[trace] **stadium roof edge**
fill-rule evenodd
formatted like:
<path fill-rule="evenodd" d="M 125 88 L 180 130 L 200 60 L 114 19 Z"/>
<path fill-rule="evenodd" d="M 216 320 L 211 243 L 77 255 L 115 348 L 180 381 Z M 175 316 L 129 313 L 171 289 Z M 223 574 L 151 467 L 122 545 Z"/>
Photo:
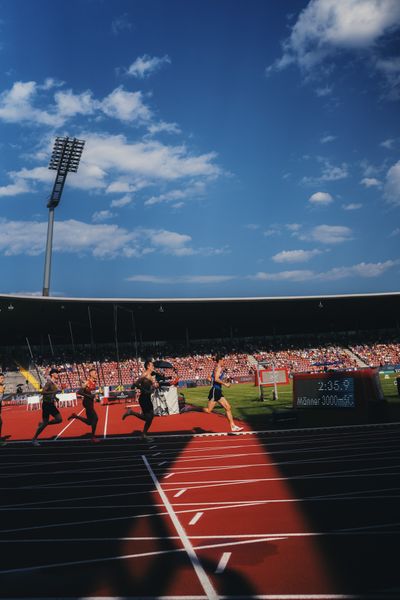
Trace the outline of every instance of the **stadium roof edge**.
<path fill-rule="evenodd" d="M 86 302 L 95 303 L 99 302 L 110 303 L 127 303 L 131 302 L 138 303 L 165 303 L 214 302 L 269 301 L 312 300 L 318 300 L 362 298 L 367 298 L 393 296 L 400 296 L 400 291 L 396 292 L 380 292 L 361 294 L 338 294 L 291 296 L 277 296 L 235 297 L 185 297 L 181 298 L 161 297 L 146 298 L 120 297 L 113 298 L 109 297 L 104 298 L 100 297 L 73 297 L 51 296 L 43 296 L 24 294 L 0 294 L 0 300 L 6 300 L 10 301 L 14 299 L 23 300 L 54 302 Z"/>

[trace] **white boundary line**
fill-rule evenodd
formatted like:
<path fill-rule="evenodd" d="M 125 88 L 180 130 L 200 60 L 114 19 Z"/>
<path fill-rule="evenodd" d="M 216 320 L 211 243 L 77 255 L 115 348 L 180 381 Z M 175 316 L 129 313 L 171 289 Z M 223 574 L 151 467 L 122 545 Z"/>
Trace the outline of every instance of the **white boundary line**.
<path fill-rule="evenodd" d="M 106 410 L 105 420 L 104 429 L 103 437 L 105 440 L 107 436 L 107 432 L 108 416 L 109 406 L 107 403 Z"/>
<path fill-rule="evenodd" d="M 218 600 L 219 597 L 201 564 L 191 543 L 175 512 L 152 469 L 145 455 L 142 456 L 143 461 L 147 468 L 155 486 L 161 498 L 164 503 L 169 515 L 187 553 L 199 580 L 207 596 L 208 600 Z"/>
<path fill-rule="evenodd" d="M 300 433 L 303 434 L 312 434 L 316 432 L 336 431 L 362 429 L 387 429 L 391 427 L 400 426 L 400 422 L 387 422 L 385 423 L 378 423 L 360 424 L 333 426 L 324 426 L 309 428 L 277 429 L 248 431 L 244 431 L 233 434 L 230 432 L 218 432 L 195 434 L 191 432 L 183 434 L 164 434 L 160 435 L 153 433 L 152 435 L 158 442 L 170 438 L 195 438 L 218 437 L 224 437 L 231 436 L 240 437 L 265 434 L 281 437 L 286 434 Z M 129 436 L 118 436 L 117 441 L 139 441 L 135 437 Z M 8 445 L 15 444 L 27 444 L 31 445 L 31 440 L 10 440 Z M 69 442 L 82 442 L 81 438 L 69 438 L 62 441 Z M 41 440 L 50 443 L 56 441 L 54 440 Z"/>
<path fill-rule="evenodd" d="M 67 428 L 71 426 L 74 421 L 74 419 L 68 422 L 68 423 L 54 439 L 55 440 L 45 440 L 48 441 L 54 441 L 58 440 L 58 438 L 65 432 Z M 77 414 L 80 415 L 84 410 L 85 409 L 80 409 L 82 410 Z M 42 439 L 41 441 L 43 441 Z"/>

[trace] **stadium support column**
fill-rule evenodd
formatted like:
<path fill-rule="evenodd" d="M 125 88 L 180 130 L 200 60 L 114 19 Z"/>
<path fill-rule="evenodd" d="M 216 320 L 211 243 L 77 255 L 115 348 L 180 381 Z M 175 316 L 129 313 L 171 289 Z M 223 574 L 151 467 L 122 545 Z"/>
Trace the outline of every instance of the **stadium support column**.
<path fill-rule="evenodd" d="M 65 182 L 68 172 L 77 172 L 85 141 L 74 138 L 67 138 L 57 137 L 55 142 L 51 159 L 49 165 L 49 169 L 57 171 L 55 181 L 50 199 L 47 205 L 49 213 L 45 259 L 44 278 L 42 296 L 49 296 L 52 248 L 54 221 L 54 212 L 60 201 Z"/>

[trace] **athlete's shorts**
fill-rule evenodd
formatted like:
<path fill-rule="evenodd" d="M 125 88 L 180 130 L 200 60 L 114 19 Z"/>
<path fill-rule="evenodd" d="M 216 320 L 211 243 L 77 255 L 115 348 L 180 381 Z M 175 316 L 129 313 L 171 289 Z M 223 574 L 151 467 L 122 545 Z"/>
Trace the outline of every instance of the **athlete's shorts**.
<path fill-rule="evenodd" d="M 223 397 L 223 393 L 221 388 L 212 387 L 209 392 L 208 396 L 208 400 L 211 401 L 219 402 L 222 397 Z"/>
<path fill-rule="evenodd" d="M 49 419 L 49 417 L 52 416 L 54 417 L 61 416 L 60 412 L 53 402 L 43 402 L 42 405 L 42 417 L 44 421 L 50 420 Z"/>
<path fill-rule="evenodd" d="M 139 404 L 143 413 L 145 416 L 150 415 L 154 412 L 151 396 L 149 394 L 145 394 L 142 392 L 139 398 Z"/>

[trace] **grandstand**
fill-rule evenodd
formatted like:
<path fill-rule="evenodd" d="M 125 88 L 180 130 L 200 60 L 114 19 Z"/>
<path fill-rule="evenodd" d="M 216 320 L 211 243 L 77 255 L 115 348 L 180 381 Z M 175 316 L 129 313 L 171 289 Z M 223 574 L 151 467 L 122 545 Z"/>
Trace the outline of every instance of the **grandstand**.
<path fill-rule="evenodd" d="M 63 370 L 62 383 L 65 388 L 77 388 L 85 378 L 90 364 L 96 363 L 101 385 L 128 386 L 138 377 L 147 356 L 163 357 L 174 365 L 175 371 L 166 375 L 178 377 L 182 385 L 204 385 L 208 383 L 215 352 L 223 352 L 227 357 L 226 367 L 232 380 L 238 382 L 250 381 L 254 375 L 255 364 L 261 361 L 286 369 L 291 373 L 314 372 L 400 364 L 399 337 L 399 293 L 323 297 L 217 299 L 81 299 L 0 295 L 0 315 L 2 336 L 1 365 L 8 373 L 9 386 L 16 386 L 18 381 L 28 391 L 33 389 L 35 379 L 45 379 L 52 366 Z M 28 368 L 30 375 L 16 377 L 16 366 Z M 118 316 L 117 328 L 115 321 L 116 312 Z"/>

